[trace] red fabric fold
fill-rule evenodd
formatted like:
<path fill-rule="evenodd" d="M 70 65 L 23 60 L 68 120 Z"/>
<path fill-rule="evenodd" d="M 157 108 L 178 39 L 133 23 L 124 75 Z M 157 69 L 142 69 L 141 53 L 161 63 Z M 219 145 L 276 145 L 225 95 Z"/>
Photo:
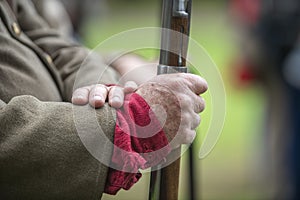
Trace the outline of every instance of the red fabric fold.
<path fill-rule="evenodd" d="M 122 108 L 117 110 L 117 119 L 115 131 L 114 142 L 115 147 L 113 151 L 113 154 L 106 184 L 105 191 L 103 192 L 110 194 L 115 194 L 122 188 L 126 190 L 130 189 L 142 176 L 138 169 L 145 169 L 156 165 L 162 162 L 171 150 L 167 139 L 158 120 L 155 116 L 150 107 L 144 99 L 136 93 L 132 93 L 125 96 L 124 104 Z"/>

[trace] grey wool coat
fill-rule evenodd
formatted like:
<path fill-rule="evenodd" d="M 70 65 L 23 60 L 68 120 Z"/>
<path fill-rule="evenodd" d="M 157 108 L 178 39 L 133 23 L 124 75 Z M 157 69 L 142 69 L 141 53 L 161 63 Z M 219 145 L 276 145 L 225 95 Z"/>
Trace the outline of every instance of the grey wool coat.
<path fill-rule="evenodd" d="M 112 143 L 115 124 L 115 117 L 114 110 L 106 105 L 101 109 L 95 110 L 87 106 L 74 106 L 70 102 L 73 89 L 82 86 L 93 84 L 97 82 L 106 83 L 116 83 L 116 73 L 111 69 L 104 71 L 105 66 L 100 57 L 93 55 L 86 58 L 90 52 L 79 45 L 60 36 L 55 30 L 51 30 L 43 19 L 36 12 L 34 6 L 30 0 L 13 0 L 9 3 L 5 0 L 0 0 L 0 149 L 0 199 L 100 199 L 105 185 L 108 168 L 104 163 L 109 163 L 113 147 Z M 93 140 L 93 135 L 89 135 L 95 127 L 100 127 L 108 140 Z M 91 149 L 87 148 L 81 140 L 86 137 L 90 144 Z M 98 124 L 93 120 L 91 116 L 97 119 Z M 81 73 L 76 75 L 80 68 Z M 100 73 L 102 78 L 98 81 Z M 78 133 L 78 126 L 81 133 Z M 93 151 L 98 155 L 94 156 Z"/>

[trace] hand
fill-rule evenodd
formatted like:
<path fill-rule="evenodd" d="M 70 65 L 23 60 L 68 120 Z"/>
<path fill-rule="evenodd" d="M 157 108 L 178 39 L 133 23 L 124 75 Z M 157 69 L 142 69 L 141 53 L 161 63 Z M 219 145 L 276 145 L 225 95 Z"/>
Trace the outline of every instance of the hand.
<path fill-rule="evenodd" d="M 98 108 L 102 107 L 105 103 L 107 99 L 110 106 L 115 107 L 113 108 L 118 108 L 122 107 L 124 100 L 124 98 L 125 94 L 134 92 L 137 88 L 137 84 L 133 81 L 129 81 L 125 83 L 124 87 L 118 86 L 107 86 L 102 84 L 98 84 L 84 87 L 76 89 L 73 93 L 72 98 L 72 103 L 78 105 L 86 105 L 88 102 L 93 108 Z"/>
<path fill-rule="evenodd" d="M 208 87 L 206 81 L 202 78 L 196 75 L 190 74 L 181 74 L 158 75 L 139 87 L 136 92 L 143 97 L 150 106 L 153 107 L 153 111 L 163 126 L 164 131 L 172 148 L 174 149 L 178 147 L 182 144 L 187 144 L 192 142 L 196 135 L 195 129 L 200 123 L 200 116 L 197 114 L 204 110 L 205 106 L 205 101 L 199 95 L 205 92 Z M 160 109 L 155 109 L 155 105 L 159 105 Z"/>

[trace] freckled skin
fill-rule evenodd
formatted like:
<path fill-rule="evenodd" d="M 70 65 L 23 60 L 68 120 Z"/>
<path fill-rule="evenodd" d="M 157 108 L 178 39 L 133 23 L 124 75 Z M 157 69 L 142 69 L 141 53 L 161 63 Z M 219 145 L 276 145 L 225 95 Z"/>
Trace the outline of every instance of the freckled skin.
<path fill-rule="evenodd" d="M 167 137 L 169 142 L 178 134 L 177 140 L 170 146 L 175 148 L 182 144 L 191 143 L 194 138 L 196 133 L 194 129 L 200 124 L 200 119 L 198 113 L 202 112 L 205 106 L 205 101 L 198 95 L 204 93 L 207 89 L 207 84 L 205 80 L 195 75 L 179 74 L 170 74 L 166 75 L 160 75 L 155 77 L 148 82 L 139 87 L 136 92 L 145 99 L 150 106 L 158 104 L 163 107 L 167 114 L 167 117 L 163 129 Z M 160 110 L 154 110 L 155 114 L 161 123 L 164 122 L 165 113 Z"/>
<path fill-rule="evenodd" d="M 157 104 L 162 106 L 166 112 L 167 114 L 167 118 L 165 119 L 165 116 L 163 111 L 157 110 L 154 111 L 156 116 L 161 123 L 165 121 L 165 124 L 163 128 L 168 140 L 169 141 L 173 140 L 174 135 L 172 134 L 177 132 L 179 128 L 181 112 L 180 104 L 176 96 L 172 92 L 172 91 L 164 86 L 158 84 L 154 84 L 150 83 L 152 84 L 144 84 L 141 88 L 137 90 L 137 93 L 145 99 L 150 106 L 153 105 Z"/>

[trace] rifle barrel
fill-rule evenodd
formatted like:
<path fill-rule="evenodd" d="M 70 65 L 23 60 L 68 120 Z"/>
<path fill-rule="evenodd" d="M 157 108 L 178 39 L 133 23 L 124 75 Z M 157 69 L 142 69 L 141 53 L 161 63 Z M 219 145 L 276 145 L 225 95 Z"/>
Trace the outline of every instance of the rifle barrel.
<path fill-rule="evenodd" d="M 186 61 L 188 45 L 188 38 L 190 30 L 191 4 L 191 0 L 163 0 L 162 15 L 162 24 L 161 43 L 160 60 L 158 68 L 158 74 L 163 74 L 183 72 L 187 72 Z M 159 171 L 153 171 L 151 174 L 149 197 L 150 200 L 177 200 L 178 198 L 180 166 L 180 160 L 181 148 L 172 151 L 167 159 L 175 156 L 179 157 L 174 162 Z"/>

